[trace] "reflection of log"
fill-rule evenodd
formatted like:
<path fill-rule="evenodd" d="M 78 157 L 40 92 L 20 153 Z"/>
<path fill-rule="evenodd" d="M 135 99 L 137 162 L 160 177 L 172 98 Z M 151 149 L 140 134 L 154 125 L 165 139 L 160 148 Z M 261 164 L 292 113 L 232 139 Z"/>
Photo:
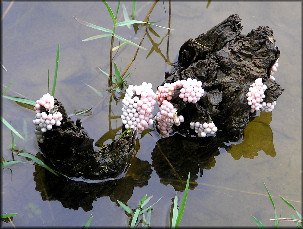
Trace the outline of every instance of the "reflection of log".
<path fill-rule="evenodd" d="M 238 140 L 242 134 L 245 127 L 254 114 L 250 113 L 250 108 L 247 102 L 246 94 L 251 84 L 258 78 L 263 78 L 263 83 L 267 85 L 265 102 L 274 102 L 281 94 L 283 90 L 277 82 L 269 80 L 270 74 L 270 70 L 274 63 L 279 58 L 280 52 L 275 45 L 275 41 L 272 30 L 266 26 L 261 26 L 246 35 L 241 35 L 242 26 L 238 15 L 231 15 L 225 20 L 204 34 L 199 35 L 196 39 L 190 39 L 182 45 L 179 52 L 178 65 L 172 73 L 166 73 L 164 83 L 169 83 L 184 79 L 191 78 L 200 80 L 206 93 L 197 104 L 185 103 L 176 96 L 171 102 L 178 108 L 178 113 L 184 116 L 185 122 L 174 129 L 183 134 L 190 135 L 194 133 L 189 127 L 190 121 L 213 121 L 220 131 L 222 131 L 233 136 L 233 140 Z"/>
<path fill-rule="evenodd" d="M 124 171 L 135 152 L 134 146 L 135 144 L 135 134 L 131 133 L 127 136 L 118 138 L 98 151 L 94 151 L 93 144 L 93 139 L 89 138 L 82 126 L 79 120 L 77 120 L 76 124 L 69 118 L 68 118 L 65 110 L 61 103 L 56 100 L 55 105 L 59 107 L 59 110 L 63 116 L 62 125 L 44 133 L 44 139 L 43 143 L 39 143 L 41 150 L 47 161 L 54 166 L 54 169 L 65 175 L 72 177 L 82 177 L 88 179 L 99 179 L 114 178 L 121 174 Z"/>
<path fill-rule="evenodd" d="M 134 157 L 131 161 L 131 165 L 128 170 L 127 174 L 122 178 L 95 183 L 89 183 L 82 181 L 74 181 L 62 176 L 56 176 L 43 168 L 39 166 L 35 166 L 34 179 L 36 183 L 36 190 L 41 192 L 42 199 L 47 201 L 56 200 L 60 201 L 65 208 L 73 209 L 76 210 L 81 207 L 85 211 L 89 211 L 93 209 L 92 203 L 100 197 L 107 196 L 115 203 L 118 199 L 126 204 L 132 195 L 134 187 L 142 187 L 148 184 L 152 170 L 151 169 L 151 165 L 146 161 L 142 161 Z M 42 156 L 38 154 L 37 156 Z"/>

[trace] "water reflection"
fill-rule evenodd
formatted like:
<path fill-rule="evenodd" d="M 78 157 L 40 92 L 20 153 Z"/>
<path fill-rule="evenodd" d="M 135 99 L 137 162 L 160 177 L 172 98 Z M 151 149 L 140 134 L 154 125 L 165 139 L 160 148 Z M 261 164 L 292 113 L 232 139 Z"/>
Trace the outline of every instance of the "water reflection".
<path fill-rule="evenodd" d="M 263 150 L 266 155 L 270 155 L 271 157 L 275 157 L 276 153 L 273 142 L 273 133 L 270 127 L 270 123 L 272 120 L 272 112 L 260 112 L 260 116 L 256 117 L 253 121 L 249 122 L 244 131 L 243 137 L 243 141 L 239 144 L 232 145 L 230 150 L 228 151 L 235 160 L 239 160 L 243 155 L 243 158 L 248 158 L 252 159 L 256 156 L 258 156 L 258 151 Z"/>
<path fill-rule="evenodd" d="M 137 158 L 133 158 L 130 166 L 127 172 L 123 178 L 96 183 L 90 183 L 82 181 L 76 181 L 60 176 L 58 177 L 39 166 L 35 166 L 35 171 L 33 174 L 36 185 L 35 189 L 41 193 L 42 200 L 47 201 L 52 201 L 56 200 L 60 201 L 63 207 L 76 210 L 81 208 L 85 211 L 90 211 L 93 207 L 92 203 L 102 196 L 108 196 L 113 203 L 119 200 L 125 203 L 131 198 L 135 187 L 142 187 L 148 185 L 148 180 L 150 179 L 152 171 L 151 166 L 147 161 L 142 161 Z M 38 152 L 37 157 L 42 157 Z"/>

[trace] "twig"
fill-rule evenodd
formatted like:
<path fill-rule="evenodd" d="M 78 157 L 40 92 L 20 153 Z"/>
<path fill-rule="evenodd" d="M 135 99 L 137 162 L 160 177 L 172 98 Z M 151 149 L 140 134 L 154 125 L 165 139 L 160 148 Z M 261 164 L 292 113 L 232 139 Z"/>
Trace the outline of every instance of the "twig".
<path fill-rule="evenodd" d="M 168 32 L 167 36 L 168 34 L 167 43 L 167 60 L 170 64 L 169 51 L 169 40 L 170 36 L 171 20 L 171 0 L 169 0 L 169 15 L 168 26 L 169 30 L 168 28 Z"/>
<path fill-rule="evenodd" d="M 9 6 L 8 6 L 2 16 L 1 21 L 2 21 L 7 14 L 11 8 L 14 2 L 13 0 L 12 2 L 10 2 Z"/>
<path fill-rule="evenodd" d="M 295 222 L 302 223 L 302 220 L 289 218 L 279 218 L 275 219 L 269 219 L 272 221 L 291 221 Z"/>

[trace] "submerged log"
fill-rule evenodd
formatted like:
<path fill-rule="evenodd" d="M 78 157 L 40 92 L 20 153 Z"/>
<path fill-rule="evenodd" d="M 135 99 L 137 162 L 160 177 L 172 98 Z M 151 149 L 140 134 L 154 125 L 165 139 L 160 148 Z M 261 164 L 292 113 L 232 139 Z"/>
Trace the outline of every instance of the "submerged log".
<path fill-rule="evenodd" d="M 56 170 L 65 175 L 71 177 L 82 177 L 88 179 L 101 179 L 114 178 L 120 175 L 124 171 L 133 155 L 135 154 L 135 133 L 133 132 L 119 138 L 99 150 L 95 151 L 93 145 L 94 140 L 90 138 L 82 126 L 80 120 L 77 120 L 76 124 L 69 118 L 63 106 L 59 101 L 55 99 L 55 105 L 61 113 L 63 117 L 61 127 L 55 127 L 50 131 L 45 132 L 43 138 L 43 143 L 39 143 L 39 146 L 45 158 Z"/>
<path fill-rule="evenodd" d="M 239 140 L 243 136 L 243 131 L 249 121 L 255 117 L 256 112 L 251 112 L 248 104 L 246 95 L 250 87 L 258 78 L 262 78 L 263 83 L 267 86 L 264 99 L 267 104 L 277 100 L 283 90 L 280 85 L 270 78 L 271 69 L 280 56 L 280 52 L 275 43 L 272 30 L 266 26 L 261 26 L 246 35 L 241 34 L 242 27 L 239 16 L 235 14 L 230 16 L 225 20 L 204 34 L 199 35 L 196 39 L 190 39 L 181 46 L 177 65 L 171 73 L 165 72 L 165 83 L 170 83 L 191 78 L 202 82 L 202 86 L 206 93 L 197 103 L 184 102 L 178 97 L 180 89 L 175 90 L 171 102 L 177 109 L 178 115 L 183 115 L 185 121 L 179 126 L 173 126 L 174 130 L 180 134 L 190 139 L 194 139 L 193 144 L 198 144 L 198 148 L 207 140 L 202 138 L 198 139 L 194 131 L 190 127 L 190 122 L 214 122 L 218 129 L 213 146 L 220 146 L 223 142 Z M 79 120 L 75 123 L 68 117 L 62 104 L 56 100 L 55 104 L 63 116 L 62 125 L 44 133 L 43 143 L 38 143 L 43 155 L 57 171 L 67 176 L 74 177 L 82 177 L 88 179 L 99 179 L 116 178 L 125 171 L 131 159 L 135 154 L 135 140 L 136 132 L 132 131 L 128 134 L 115 140 L 110 144 L 95 152 L 92 139 L 88 137 Z M 193 157 L 202 162 L 199 164 L 200 170 L 207 159 L 194 155 Z M 152 158 L 158 158 L 155 152 Z"/>
<path fill-rule="evenodd" d="M 165 80 L 163 83 L 172 83 L 178 80 L 185 80 L 189 78 L 196 79 L 202 82 L 202 86 L 206 93 L 197 103 L 187 103 L 182 101 L 178 96 L 178 90 L 170 102 L 178 109 L 178 115 L 183 115 L 185 121 L 179 127 L 175 126 L 174 129 L 180 133 L 187 136 L 195 135 L 193 130 L 189 129 L 189 123 L 198 121 L 203 122 L 213 121 L 219 130 L 230 136 L 230 140 L 237 141 L 242 135 L 245 127 L 251 119 L 255 116 L 256 112 L 251 113 L 246 96 L 250 86 L 258 78 L 262 78 L 263 83 L 267 86 L 264 102 L 269 103 L 276 101 L 281 94 L 283 90 L 280 85 L 270 78 L 271 68 L 280 56 L 280 52 L 275 43 L 272 30 L 267 26 L 260 26 L 246 35 L 241 34 L 242 27 L 240 22 L 241 20 L 237 14 L 234 14 L 204 34 L 199 35 L 197 38 L 186 41 L 180 48 L 177 66 L 172 73 L 165 72 Z"/>

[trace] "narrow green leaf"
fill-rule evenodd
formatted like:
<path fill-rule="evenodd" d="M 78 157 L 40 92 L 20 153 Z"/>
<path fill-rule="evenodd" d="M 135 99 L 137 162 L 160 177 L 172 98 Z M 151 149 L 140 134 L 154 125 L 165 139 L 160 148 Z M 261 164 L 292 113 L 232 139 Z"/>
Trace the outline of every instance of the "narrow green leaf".
<path fill-rule="evenodd" d="M 108 77 L 109 77 L 109 73 L 106 72 L 99 67 L 97 67 L 100 71 Z"/>
<path fill-rule="evenodd" d="M 24 140 L 24 138 L 18 133 L 19 132 L 15 130 L 2 116 L 1 119 L 2 117 L 2 122 L 12 131 L 20 138 Z"/>
<path fill-rule="evenodd" d="M 114 37 L 116 37 L 116 38 L 126 42 L 129 43 L 129 44 L 142 49 L 146 50 L 147 49 L 134 43 L 133 42 L 126 39 L 115 34 L 114 33 Z"/>
<path fill-rule="evenodd" d="M 268 189 L 265 183 L 263 182 L 264 185 L 270 200 L 274 210 L 275 218 L 276 219 L 277 219 L 277 215 L 275 206 L 274 201 L 273 201 Z M 279 221 L 277 220 L 275 220 L 275 227 L 278 227 Z"/>
<path fill-rule="evenodd" d="M 112 11 L 112 10 L 108 4 L 105 0 L 102 0 L 102 1 L 106 6 L 109 13 L 113 21 L 114 25 L 116 24 L 116 19 Z"/>
<path fill-rule="evenodd" d="M 136 0 L 133 1 L 132 15 L 132 18 L 134 21 L 135 15 L 136 1 Z"/>
<path fill-rule="evenodd" d="M 20 98 L 16 97 L 4 96 L 2 97 L 13 101 L 22 103 L 27 104 L 34 106 L 35 106 L 36 102 L 31 100 Z"/>
<path fill-rule="evenodd" d="M 39 159 L 33 155 L 28 153 L 18 153 L 19 156 L 22 156 L 30 159 L 36 163 L 40 166 L 48 170 L 57 176 L 59 175 L 53 170 L 49 167 L 43 162 Z"/>
<path fill-rule="evenodd" d="M 120 0 L 118 2 L 118 3 L 116 11 L 115 20 L 117 20 L 117 16 L 119 11 L 120 4 Z"/>
<path fill-rule="evenodd" d="M 13 136 L 13 131 L 11 130 L 12 146 L 12 149 L 15 150 L 15 145 L 16 147 L 15 143 L 14 134 Z"/>
<path fill-rule="evenodd" d="M 281 196 L 279 197 L 290 207 L 295 211 L 296 211 L 297 214 L 300 220 L 302 220 L 302 216 L 301 215 L 295 208 L 292 204 L 291 204 L 285 199 Z"/>
<path fill-rule="evenodd" d="M 112 49 L 112 53 L 113 52 L 127 44 L 127 42 L 123 42 L 123 43 L 117 46 L 116 46 Z"/>
<path fill-rule="evenodd" d="M 110 37 L 113 35 L 111 34 L 104 34 L 102 35 L 97 35 L 87 38 L 81 41 L 83 41 L 83 42 L 97 39 L 106 37 Z"/>
<path fill-rule="evenodd" d="M 16 161 L 8 161 L 3 163 L 2 166 L 3 169 L 9 166 L 20 163 L 24 163 L 22 161 L 18 160 Z"/>
<path fill-rule="evenodd" d="M 157 37 L 159 37 L 161 36 L 157 33 L 155 31 L 150 25 L 148 28 L 153 35 Z"/>
<path fill-rule="evenodd" d="M 178 207 L 177 209 L 178 205 L 177 207 L 178 203 L 178 198 L 176 194 L 174 201 L 173 210 L 172 222 L 171 227 L 174 228 L 176 227 L 176 222 L 178 214 Z"/>
<path fill-rule="evenodd" d="M 125 6 L 122 2 L 123 14 L 125 21 L 129 21 L 130 19 L 127 12 L 127 11 Z M 130 25 L 128 25 L 126 26 L 130 29 L 131 28 Z"/>
<path fill-rule="evenodd" d="M 251 216 L 259 228 L 264 228 L 264 225 L 257 219 L 253 216 Z"/>
<path fill-rule="evenodd" d="M 91 108 L 87 109 L 86 109 L 82 111 L 76 112 L 75 115 L 80 115 L 86 113 L 87 113 L 93 109 Z"/>
<path fill-rule="evenodd" d="M 299 229 L 300 228 L 302 227 L 301 223 L 297 222 L 294 221 Z M 293 220 L 297 220 L 293 214 L 294 213 L 290 213 L 291 217 Z"/>
<path fill-rule="evenodd" d="M 149 210 L 157 203 L 162 199 L 162 197 L 160 198 L 153 204 L 147 208 L 142 210 L 141 212 L 140 210 L 140 214 L 142 214 L 147 211 Z"/>
<path fill-rule="evenodd" d="M 148 198 L 143 201 L 145 202 L 140 201 L 142 202 L 141 207 L 142 208 L 148 203 L 153 196 L 152 196 L 148 197 Z M 147 196 L 147 195 L 146 194 L 146 196 Z"/>
<path fill-rule="evenodd" d="M 122 208 L 129 214 L 133 214 L 133 212 L 128 206 L 121 202 L 122 201 L 117 200 L 117 201 Z"/>
<path fill-rule="evenodd" d="M 90 85 L 89 85 L 85 83 L 85 84 L 93 90 L 98 96 L 103 97 L 103 94 L 99 91 Z"/>
<path fill-rule="evenodd" d="M 12 217 L 18 215 L 18 213 L 9 213 L 7 214 L 1 214 L 1 218 L 3 219 Z"/>
<path fill-rule="evenodd" d="M 140 213 L 140 209 L 136 209 L 136 210 L 133 217 L 131 223 L 131 227 L 130 225 L 131 228 L 135 227 L 139 214 Z"/>
<path fill-rule="evenodd" d="M 125 20 L 127 21 L 120 22 L 116 24 L 117 28 L 119 26 L 127 26 L 135 24 L 147 23 L 147 22 L 135 20 Z"/>
<path fill-rule="evenodd" d="M 3 96 L 4 94 L 8 88 L 9 88 L 12 83 L 10 82 L 5 88 L 2 93 Z"/>
<path fill-rule="evenodd" d="M 56 63 L 55 72 L 53 86 L 52 92 L 52 96 L 54 96 L 55 92 L 57 77 L 58 68 L 59 58 L 59 45 L 58 43 L 57 54 Z"/>
<path fill-rule="evenodd" d="M 181 221 L 181 219 L 182 219 L 185 206 L 187 198 L 187 196 L 189 185 L 190 176 L 190 172 L 189 172 L 186 186 L 182 201 L 179 211 L 178 216 L 176 222 L 176 227 L 178 226 Z"/>
<path fill-rule="evenodd" d="M 122 79 L 120 75 L 120 73 L 118 69 L 116 64 L 114 62 L 115 73 L 115 77 L 118 84 L 119 85 L 123 84 L 122 83 Z"/>
<path fill-rule="evenodd" d="M 88 228 L 90 225 L 93 217 L 92 213 L 89 218 L 84 227 L 84 228 Z"/>
<path fill-rule="evenodd" d="M 147 196 L 147 194 L 145 194 L 142 198 L 140 202 L 139 207 L 140 209 L 142 206 L 142 205 L 144 202 Z"/>
<path fill-rule="evenodd" d="M 88 27 L 90 27 L 94 29 L 102 31 L 108 33 L 112 34 L 114 32 L 111 30 L 106 28 L 100 27 L 102 26 L 97 26 L 93 24 L 79 19 L 74 16 L 74 19 L 79 22 L 79 23 L 84 25 Z"/>

